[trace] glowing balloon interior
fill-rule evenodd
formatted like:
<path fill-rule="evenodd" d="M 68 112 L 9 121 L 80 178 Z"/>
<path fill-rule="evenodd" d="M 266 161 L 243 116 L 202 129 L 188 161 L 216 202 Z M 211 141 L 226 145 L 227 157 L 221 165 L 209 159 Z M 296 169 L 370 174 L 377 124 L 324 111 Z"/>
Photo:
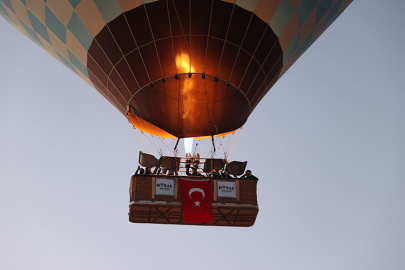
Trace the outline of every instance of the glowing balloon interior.
<path fill-rule="evenodd" d="M 121 0 L 61 0 L 57 1 L 27 0 L 0 0 L 0 14 L 25 35 L 82 78 L 113 104 L 136 128 L 153 135 L 176 138 L 224 135 L 241 127 L 257 105 L 274 84 L 348 6 L 353 0 L 232 0 L 202 0 L 198 1 L 182 0 L 137 1 Z"/>

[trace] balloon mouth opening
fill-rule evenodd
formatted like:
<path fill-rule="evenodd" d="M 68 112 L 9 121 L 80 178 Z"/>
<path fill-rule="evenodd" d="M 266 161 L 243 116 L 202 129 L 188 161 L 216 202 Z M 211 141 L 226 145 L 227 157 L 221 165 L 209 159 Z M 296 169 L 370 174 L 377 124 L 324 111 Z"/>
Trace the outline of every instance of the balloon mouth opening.
<path fill-rule="evenodd" d="M 185 138 L 184 141 L 184 147 L 185 153 L 189 154 L 191 158 L 191 156 L 192 148 L 194 139 L 192 138 Z"/>

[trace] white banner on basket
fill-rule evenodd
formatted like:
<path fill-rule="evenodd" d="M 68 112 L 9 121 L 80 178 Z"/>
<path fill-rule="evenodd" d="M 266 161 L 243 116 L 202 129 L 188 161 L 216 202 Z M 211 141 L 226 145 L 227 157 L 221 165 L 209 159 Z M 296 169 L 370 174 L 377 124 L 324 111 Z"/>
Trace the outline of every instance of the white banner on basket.
<path fill-rule="evenodd" d="M 217 181 L 217 191 L 218 197 L 224 197 L 237 198 L 236 189 L 236 182 L 234 181 Z"/>
<path fill-rule="evenodd" d="M 156 178 L 155 183 L 155 195 L 161 195 L 174 196 L 175 194 L 175 180 L 173 179 L 160 178 Z"/>

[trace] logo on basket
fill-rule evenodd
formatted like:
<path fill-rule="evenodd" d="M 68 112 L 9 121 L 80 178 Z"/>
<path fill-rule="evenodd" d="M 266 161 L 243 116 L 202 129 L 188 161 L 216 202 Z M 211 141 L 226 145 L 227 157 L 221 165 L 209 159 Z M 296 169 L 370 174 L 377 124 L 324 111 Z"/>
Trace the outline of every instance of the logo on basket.
<path fill-rule="evenodd" d="M 170 184 L 161 183 L 157 183 L 156 186 L 156 187 L 164 190 L 168 190 L 172 188 L 173 188 L 173 186 L 170 182 Z"/>
<path fill-rule="evenodd" d="M 237 198 L 236 189 L 236 182 L 234 181 L 217 181 L 217 191 L 218 197 L 224 197 L 233 198 Z"/>
<path fill-rule="evenodd" d="M 235 190 L 234 187 L 235 186 L 220 185 L 222 186 L 218 186 L 218 189 L 222 191 L 220 192 L 228 193 L 233 192 Z"/>
<path fill-rule="evenodd" d="M 175 183 L 174 179 L 156 178 L 155 191 L 155 195 L 159 195 L 174 196 L 175 190 Z"/>
<path fill-rule="evenodd" d="M 194 192 L 199 192 L 201 193 L 203 197 L 201 201 L 206 197 L 205 196 L 204 190 L 203 190 L 199 188 L 193 188 L 189 190 L 189 195 L 190 199 L 193 199 L 191 195 Z M 200 203 L 197 199 L 194 203 L 196 208 L 197 206 L 200 207 L 201 202 Z"/>

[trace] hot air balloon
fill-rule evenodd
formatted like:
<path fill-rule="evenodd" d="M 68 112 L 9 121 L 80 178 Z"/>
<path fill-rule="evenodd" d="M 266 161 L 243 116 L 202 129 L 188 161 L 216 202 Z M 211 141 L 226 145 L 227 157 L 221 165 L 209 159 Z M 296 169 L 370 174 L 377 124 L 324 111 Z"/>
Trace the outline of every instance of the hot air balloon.
<path fill-rule="evenodd" d="M 211 138 L 228 135 L 243 126 L 254 109 L 275 83 L 350 4 L 351 0 L 139 0 L 0 0 L 0 12 L 12 25 L 92 86 L 121 112 L 135 128 L 145 133 L 163 138 Z M 256 183 L 244 186 L 247 182 L 236 182 L 237 198 L 216 197 L 217 183 L 212 182 L 213 202 L 234 203 L 237 210 L 224 214 L 219 208 L 214 211 L 218 217 L 212 225 L 252 226 L 257 214 Z M 157 219 L 150 219 L 151 211 L 147 210 L 147 218 L 143 217 L 142 207 L 134 206 L 132 222 L 183 223 L 177 210 L 168 215 L 161 214 L 171 207 L 164 207 L 155 214 Z M 145 199 L 166 201 L 168 195 L 150 195 L 157 180 L 143 179 L 131 186 L 131 201 Z M 180 159 L 160 158 L 159 166 L 164 162 L 179 165 Z M 135 185 L 143 186 L 149 196 L 135 192 Z M 140 161 L 154 163 L 153 158 L 141 153 Z M 176 179 L 176 195 L 169 198 L 177 203 L 181 197 L 177 190 L 179 186 Z M 240 207 L 244 203 L 255 206 L 252 213 Z M 246 200 L 244 190 L 253 191 L 254 196 Z M 214 159 L 208 159 L 206 170 L 214 167 Z M 241 167 L 235 164 L 234 171 Z"/>

